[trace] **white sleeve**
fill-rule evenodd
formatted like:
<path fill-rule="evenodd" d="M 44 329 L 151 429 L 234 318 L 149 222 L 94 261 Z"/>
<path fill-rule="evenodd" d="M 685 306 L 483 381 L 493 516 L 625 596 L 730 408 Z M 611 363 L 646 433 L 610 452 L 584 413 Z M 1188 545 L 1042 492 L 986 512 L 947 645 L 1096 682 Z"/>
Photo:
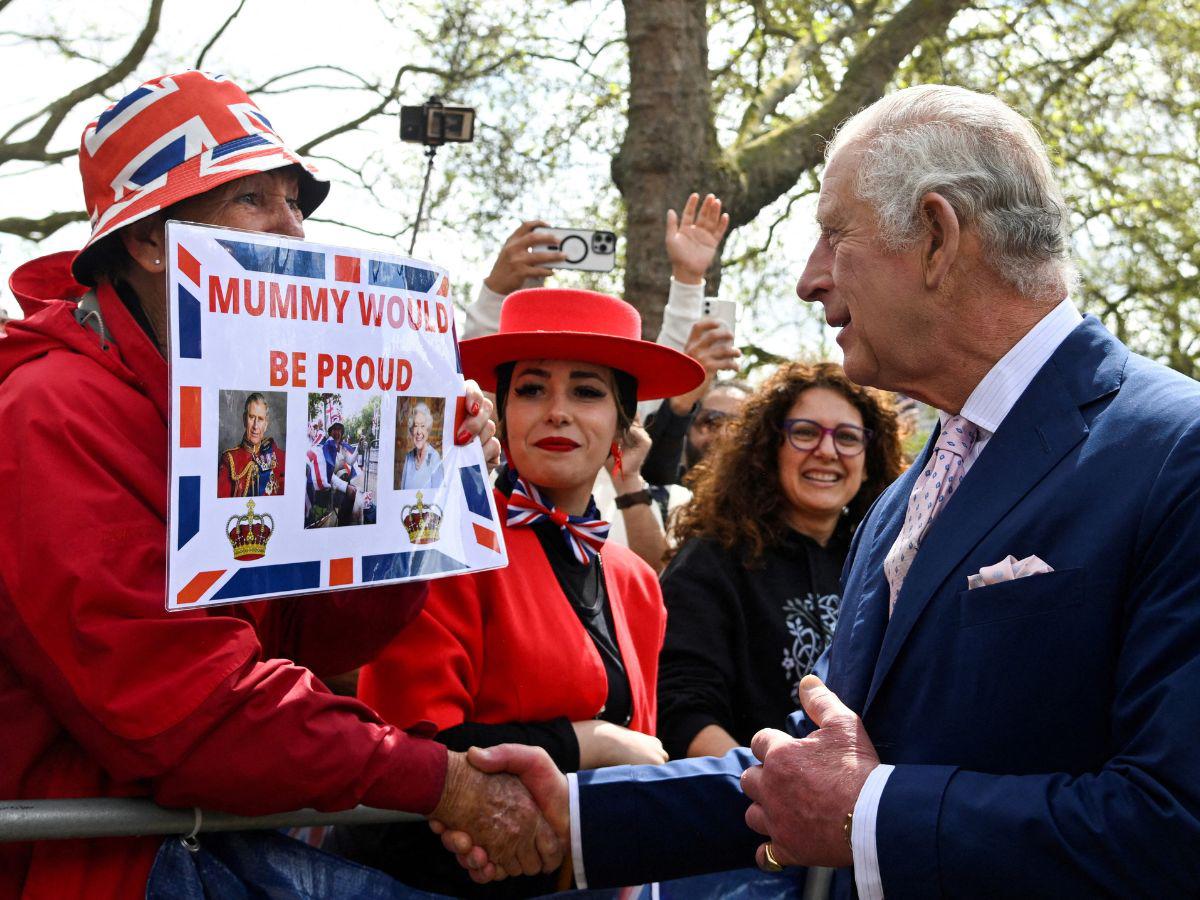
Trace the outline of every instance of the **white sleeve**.
<path fill-rule="evenodd" d="M 492 291 L 485 283 L 481 283 L 477 299 L 466 308 L 466 323 L 461 339 L 466 339 L 495 334 L 499 329 L 500 310 L 505 296 Z"/>
<path fill-rule="evenodd" d="M 700 317 L 704 292 L 704 281 L 697 285 L 691 285 L 678 282 L 672 277 L 666 306 L 663 313 L 662 325 L 656 343 L 683 352 L 692 326 Z M 644 423 L 648 417 L 657 411 L 663 400 L 653 400 L 640 402 L 637 407 L 639 420 Z"/>
<path fill-rule="evenodd" d="M 587 885 L 584 867 L 579 810 L 578 778 L 575 773 L 567 773 L 569 800 L 570 839 L 572 851 L 572 858 L 576 887 L 580 890 L 587 890 Z"/>
<path fill-rule="evenodd" d="M 883 892 L 879 867 L 876 837 L 876 823 L 880 800 L 887 781 L 895 767 L 891 765 L 879 764 L 869 775 L 861 790 L 854 808 L 851 839 L 855 881 L 859 900 L 883 900 Z"/>
<path fill-rule="evenodd" d="M 705 284 L 691 285 L 678 282 L 672 277 L 666 306 L 663 313 L 662 325 L 656 343 L 683 352 L 693 324 L 699 319 Z"/>

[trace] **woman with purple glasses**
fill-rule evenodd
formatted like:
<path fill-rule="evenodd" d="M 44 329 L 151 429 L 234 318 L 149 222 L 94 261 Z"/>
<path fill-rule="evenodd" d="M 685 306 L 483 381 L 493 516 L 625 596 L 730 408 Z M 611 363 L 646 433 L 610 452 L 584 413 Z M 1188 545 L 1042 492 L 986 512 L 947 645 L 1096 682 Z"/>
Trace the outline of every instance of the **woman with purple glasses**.
<path fill-rule="evenodd" d="M 748 400 L 712 450 L 690 475 L 695 496 L 673 524 L 679 549 L 661 579 L 669 623 L 660 662 L 659 735 L 671 757 L 721 755 L 736 746 L 745 746 L 761 727 L 776 726 L 798 707 L 797 686 L 830 642 L 840 603 L 839 577 L 853 531 L 873 501 L 902 471 L 900 436 L 892 401 L 880 392 L 852 384 L 838 365 L 793 363 L 780 367 Z"/>

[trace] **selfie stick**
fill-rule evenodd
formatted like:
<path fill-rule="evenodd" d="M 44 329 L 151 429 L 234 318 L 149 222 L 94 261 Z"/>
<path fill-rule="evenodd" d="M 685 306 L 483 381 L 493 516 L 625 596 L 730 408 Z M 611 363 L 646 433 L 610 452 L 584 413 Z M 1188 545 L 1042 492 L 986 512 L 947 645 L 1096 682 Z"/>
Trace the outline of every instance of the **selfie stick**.
<path fill-rule="evenodd" d="M 422 191 L 420 197 L 417 215 L 413 227 L 412 236 L 408 252 L 410 256 L 413 254 L 429 187 L 437 145 L 426 145 L 425 154 L 428 160 Z"/>

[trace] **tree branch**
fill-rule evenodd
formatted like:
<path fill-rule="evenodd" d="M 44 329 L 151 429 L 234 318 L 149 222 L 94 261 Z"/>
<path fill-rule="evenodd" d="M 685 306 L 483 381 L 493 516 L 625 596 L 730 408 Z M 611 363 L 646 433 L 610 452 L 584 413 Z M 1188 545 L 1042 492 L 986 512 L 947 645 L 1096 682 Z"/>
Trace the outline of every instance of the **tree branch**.
<path fill-rule="evenodd" d="M 205 58 L 208 53 L 240 13 L 245 5 L 246 0 L 239 0 L 238 5 L 217 31 L 209 40 L 202 49 L 193 67 L 201 70 Z"/>
<path fill-rule="evenodd" d="M 805 119 L 791 123 L 745 144 L 733 153 L 735 165 L 744 175 L 746 182 L 746 198 L 730 213 L 734 227 L 750 222 L 760 210 L 790 189 L 802 173 L 819 164 L 822 158 L 824 141 L 842 121 L 880 97 L 902 61 L 924 40 L 944 32 L 959 11 L 970 5 L 969 0 L 912 0 L 879 28 L 850 63 L 836 95 Z"/>
<path fill-rule="evenodd" d="M 134 71 L 145 55 L 158 30 L 163 0 L 152 0 L 146 23 L 125 57 L 98 77 L 74 89 L 37 112 L 18 122 L 0 137 L 0 164 L 17 159 L 40 161 L 58 161 L 74 154 L 76 150 L 51 152 L 47 148 L 50 140 L 69 113 L 79 104 L 117 84 Z M 18 130 L 42 116 L 47 117 L 38 131 L 32 138 L 18 142 L 9 141 Z"/>
<path fill-rule="evenodd" d="M 77 221 L 86 221 L 88 217 L 84 211 L 67 211 L 54 213 L 39 219 L 19 217 L 0 218 L 0 233 L 9 234 L 39 242 L 69 223 Z"/>

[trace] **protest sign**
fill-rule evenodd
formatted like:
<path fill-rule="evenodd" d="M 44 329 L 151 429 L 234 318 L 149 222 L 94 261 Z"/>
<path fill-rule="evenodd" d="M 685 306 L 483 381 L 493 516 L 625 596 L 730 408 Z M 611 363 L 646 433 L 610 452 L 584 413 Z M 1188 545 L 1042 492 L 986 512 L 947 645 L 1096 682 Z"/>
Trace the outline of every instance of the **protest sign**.
<path fill-rule="evenodd" d="M 453 436 L 463 386 L 446 271 L 423 261 L 263 234 L 170 222 L 167 229 L 170 336 L 171 478 L 167 608 L 171 610 L 436 577 L 504 566 L 507 559 L 481 446 L 456 447 Z"/>

